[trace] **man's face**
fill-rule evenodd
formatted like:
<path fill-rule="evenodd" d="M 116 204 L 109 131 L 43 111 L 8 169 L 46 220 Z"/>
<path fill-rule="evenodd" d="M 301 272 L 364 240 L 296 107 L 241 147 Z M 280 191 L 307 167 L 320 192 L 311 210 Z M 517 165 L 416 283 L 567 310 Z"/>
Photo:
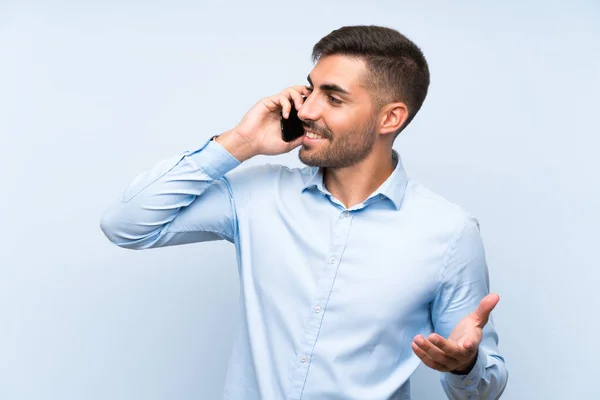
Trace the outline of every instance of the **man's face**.
<path fill-rule="evenodd" d="M 300 161 L 310 166 L 337 168 L 349 167 L 365 159 L 370 153 L 377 137 L 376 128 L 377 121 L 369 92 L 364 86 L 363 77 L 367 68 L 363 60 L 340 55 L 322 57 L 313 69 L 308 78 L 312 91 L 298 112 L 298 116 L 303 122 L 306 132 L 299 154 Z"/>

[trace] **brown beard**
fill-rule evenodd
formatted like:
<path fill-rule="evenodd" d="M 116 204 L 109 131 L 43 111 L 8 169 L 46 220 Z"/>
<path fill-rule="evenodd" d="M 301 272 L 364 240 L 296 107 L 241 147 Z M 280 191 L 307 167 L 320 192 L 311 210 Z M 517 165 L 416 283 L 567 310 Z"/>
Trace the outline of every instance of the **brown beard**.
<path fill-rule="evenodd" d="M 356 164 L 364 160 L 371 152 L 376 139 L 375 128 L 376 120 L 373 116 L 361 126 L 349 132 L 333 135 L 331 131 L 322 129 L 314 129 L 314 124 L 306 124 L 308 129 L 323 135 L 329 143 L 325 143 L 322 149 L 313 153 L 310 152 L 310 146 L 303 143 L 299 153 L 299 158 L 301 162 L 309 166 L 332 168 L 345 168 Z"/>

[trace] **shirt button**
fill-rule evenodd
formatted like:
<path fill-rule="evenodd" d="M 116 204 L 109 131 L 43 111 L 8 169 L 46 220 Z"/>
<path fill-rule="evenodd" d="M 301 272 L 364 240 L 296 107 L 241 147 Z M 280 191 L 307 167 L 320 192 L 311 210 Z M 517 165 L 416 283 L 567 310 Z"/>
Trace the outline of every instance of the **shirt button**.
<path fill-rule="evenodd" d="M 302 356 L 300 359 L 301 362 L 304 363 L 307 361 L 307 357 L 306 356 Z"/>
<path fill-rule="evenodd" d="M 471 385 L 472 381 L 468 379 L 465 381 L 465 385 L 467 386 Z"/>
<path fill-rule="evenodd" d="M 386 197 L 382 194 L 380 194 L 379 197 L 380 199 L 384 199 Z"/>
<path fill-rule="evenodd" d="M 314 310 L 316 313 L 320 313 L 322 310 L 323 309 L 319 306 L 316 306 L 314 309 Z"/>
<path fill-rule="evenodd" d="M 336 260 L 335 257 L 331 257 L 329 260 L 330 265 L 331 264 L 334 264 Z"/>
<path fill-rule="evenodd" d="M 342 218 L 347 218 L 349 216 L 349 212 L 348 211 L 344 211 L 342 214 Z"/>

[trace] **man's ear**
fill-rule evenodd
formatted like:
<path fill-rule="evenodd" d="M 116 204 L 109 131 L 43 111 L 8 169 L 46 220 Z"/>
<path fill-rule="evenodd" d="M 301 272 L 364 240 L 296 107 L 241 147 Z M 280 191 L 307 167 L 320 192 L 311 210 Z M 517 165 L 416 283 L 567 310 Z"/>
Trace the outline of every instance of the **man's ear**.
<path fill-rule="evenodd" d="M 397 132 L 404 124 L 408 117 L 408 109 L 405 103 L 400 102 L 396 102 L 385 105 L 382 109 L 380 113 L 380 120 L 379 133 L 384 134 L 388 134 Z"/>

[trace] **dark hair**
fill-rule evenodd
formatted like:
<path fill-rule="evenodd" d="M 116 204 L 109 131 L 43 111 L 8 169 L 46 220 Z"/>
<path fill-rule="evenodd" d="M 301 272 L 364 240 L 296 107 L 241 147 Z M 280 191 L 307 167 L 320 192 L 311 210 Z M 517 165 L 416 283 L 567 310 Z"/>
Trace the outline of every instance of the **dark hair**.
<path fill-rule="evenodd" d="M 419 110 L 426 96 L 430 80 L 428 65 L 422 52 L 417 45 L 396 30 L 387 27 L 359 25 L 360 26 L 346 26 L 333 31 L 314 45 L 312 55 L 313 62 L 317 62 L 321 57 L 340 54 L 364 59 L 369 71 L 368 76 L 364 76 L 367 89 L 371 91 L 371 96 L 377 110 L 389 103 L 396 101 L 401 101 L 405 103 L 408 109 L 408 118 L 396 133 L 396 135 L 410 123 Z"/>

